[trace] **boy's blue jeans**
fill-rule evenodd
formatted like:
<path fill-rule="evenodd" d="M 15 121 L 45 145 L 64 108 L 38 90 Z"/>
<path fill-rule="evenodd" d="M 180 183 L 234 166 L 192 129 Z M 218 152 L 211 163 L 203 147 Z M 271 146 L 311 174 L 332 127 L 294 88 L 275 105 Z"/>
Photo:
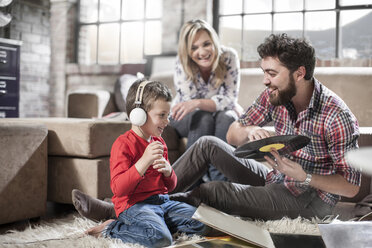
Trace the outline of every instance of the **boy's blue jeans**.
<path fill-rule="evenodd" d="M 172 234 L 179 232 L 190 234 L 195 234 L 204 235 L 207 231 L 208 227 L 198 221 L 191 218 L 196 210 L 194 207 L 185 203 L 169 200 L 169 195 L 153 195 L 145 200 L 134 205 L 120 214 L 118 219 L 109 224 L 105 230 L 104 236 L 119 239 L 126 243 L 138 243 L 147 247 L 162 247 L 172 245 Z"/>

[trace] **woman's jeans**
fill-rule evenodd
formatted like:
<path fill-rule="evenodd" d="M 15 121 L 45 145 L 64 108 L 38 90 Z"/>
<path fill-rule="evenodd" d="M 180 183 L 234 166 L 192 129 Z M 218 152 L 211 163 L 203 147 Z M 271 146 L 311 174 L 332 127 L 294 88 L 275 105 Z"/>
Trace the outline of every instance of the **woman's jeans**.
<path fill-rule="evenodd" d="M 196 208 L 185 203 L 169 200 L 169 195 L 153 195 L 145 200 L 137 203 L 128 209 L 122 212 L 117 219 L 108 225 L 104 232 L 104 236 L 114 238 L 120 239 L 125 243 L 138 243 L 147 247 L 162 247 L 172 245 L 172 234 L 177 232 L 191 234 L 205 235 L 209 228 L 200 222 L 191 218 L 196 210 Z"/>
<path fill-rule="evenodd" d="M 188 114 L 180 121 L 170 120 L 170 126 L 175 128 L 180 137 L 187 137 L 187 144 L 186 148 L 188 148 L 197 141 L 200 137 L 209 135 L 214 136 L 221 139 L 221 140 L 226 141 L 226 135 L 228 130 L 230 126 L 238 117 L 234 110 L 230 110 L 224 111 L 210 112 L 201 110 L 197 110 Z M 203 177 L 204 181 L 226 181 L 227 179 L 224 175 L 219 172 L 215 167 L 210 166 L 205 176 Z"/>

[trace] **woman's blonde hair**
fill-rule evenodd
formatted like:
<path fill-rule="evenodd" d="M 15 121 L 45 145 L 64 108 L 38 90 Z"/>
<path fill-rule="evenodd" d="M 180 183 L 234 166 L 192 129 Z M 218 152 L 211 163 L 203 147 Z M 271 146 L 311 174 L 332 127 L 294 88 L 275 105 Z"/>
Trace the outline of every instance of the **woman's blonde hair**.
<path fill-rule="evenodd" d="M 217 34 L 213 28 L 205 21 L 200 19 L 196 19 L 187 22 L 182 26 L 179 38 L 178 50 L 178 54 L 179 58 L 187 77 L 187 80 L 192 80 L 195 84 L 196 80 L 196 74 L 199 69 L 198 65 L 192 60 L 191 55 L 192 44 L 195 37 L 198 32 L 202 30 L 206 31 L 210 37 L 212 41 L 216 54 L 212 66 L 212 72 L 215 72 L 216 78 L 216 82 L 214 86 L 217 88 L 222 84 L 226 71 L 226 67 L 223 59 L 221 47 L 219 39 Z"/>

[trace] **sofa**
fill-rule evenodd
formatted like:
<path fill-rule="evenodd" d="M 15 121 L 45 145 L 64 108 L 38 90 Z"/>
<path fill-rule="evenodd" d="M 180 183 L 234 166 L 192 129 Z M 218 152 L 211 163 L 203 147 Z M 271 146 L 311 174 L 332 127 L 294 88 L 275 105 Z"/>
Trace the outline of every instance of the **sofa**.
<path fill-rule="evenodd" d="M 372 110 L 369 106 L 372 102 L 369 97 L 372 95 L 372 67 L 319 67 L 315 69 L 315 77 L 343 99 L 357 118 L 360 126 L 361 135 L 358 141 L 359 146 L 372 146 Z M 68 117 L 102 117 L 100 113 L 116 112 L 120 110 L 111 101 L 115 102 L 114 92 L 111 92 L 111 100 L 107 100 L 107 95 L 105 101 L 109 104 L 101 104 L 101 109 L 94 109 L 90 108 L 90 116 L 87 116 L 85 111 L 80 112 L 73 106 L 79 106 L 83 110 L 89 108 L 92 102 L 102 102 L 99 96 L 103 94 L 95 91 L 87 91 L 83 92 L 70 92 L 68 99 Z M 241 80 L 238 103 L 245 109 L 252 104 L 255 99 L 265 87 L 262 82 L 263 74 L 260 68 L 241 69 Z M 358 195 L 352 198 L 342 198 L 342 200 L 335 209 L 335 214 L 339 214 L 341 219 L 349 219 L 352 215 L 352 210 L 356 203 L 361 201 L 363 198 L 372 193 L 371 176 L 363 174 L 362 179 L 362 186 Z M 185 151 L 185 140 L 179 138 L 173 128 L 167 127 L 163 135 L 169 149 L 170 161 L 173 162 Z M 174 95 L 175 91 L 173 84 L 173 71 L 160 71 L 152 74 L 149 79 L 163 82 L 169 87 Z M 108 88 L 108 95 L 110 90 Z"/>
<path fill-rule="evenodd" d="M 37 124 L 44 125 L 47 129 L 47 158 L 48 164 L 47 187 L 47 201 L 71 204 L 71 190 L 76 188 L 94 197 L 101 199 L 111 197 L 109 169 L 109 158 L 111 145 L 118 136 L 131 128 L 130 124 L 125 113 L 120 113 L 115 100 L 114 89 L 90 89 L 85 86 L 85 88 L 68 92 L 66 102 L 67 118 L 16 118 L 2 119 L 1 123 Z M 359 140 L 360 146 L 372 146 L 372 118 L 371 111 L 368 106 L 371 102 L 368 97 L 372 94 L 372 68 L 318 68 L 315 73 L 316 77 L 345 100 L 358 119 L 361 126 L 361 136 Z M 262 73 L 261 69 L 241 69 L 241 85 L 239 95 L 239 103 L 245 108 L 249 106 L 264 88 L 262 81 Z M 167 144 L 171 163 L 181 156 L 185 149 L 184 139 L 180 139 L 174 129 L 168 126 L 163 133 L 163 137 Z M 358 195 L 352 199 L 343 198 L 343 202 L 339 203 L 336 210 L 348 214 L 355 204 L 372 192 L 371 178 L 364 174 L 361 189 Z M 174 94 L 173 74 L 170 70 L 160 72 L 153 72 L 149 79 L 161 81 L 168 85 Z"/>

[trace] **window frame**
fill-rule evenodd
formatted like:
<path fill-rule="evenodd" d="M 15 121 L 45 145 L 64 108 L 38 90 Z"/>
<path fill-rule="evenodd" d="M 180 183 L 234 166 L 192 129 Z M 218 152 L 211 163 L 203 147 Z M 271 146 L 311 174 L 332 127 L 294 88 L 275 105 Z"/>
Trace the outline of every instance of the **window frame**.
<path fill-rule="evenodd" d="M 143 41 L 145 41 L 146 36 L 145 33 L 145 26 L 148 21 L 160 21 L 162 24 L 162 16 L 158 18 L 152 18 L 154 17 L 148 18 L 146 17 L 147 3 L 148 0 L 144 0 L 143 18 L 132 19 L 128 20 L 123 20 L 122 17 L 123 0 L 120 0 L 120 16 L 119 20 L 113 21 L 100 21 L 99 16 L 101 4 L 101 0 L 96 0 L 98 1 L 97 6 L 97 10 L 98 16 L 97 21 L 93 22 L 81 22 L 79 16 L 80 18 L 81 6 L 81 0 L 78 0 L 77 5 L 76 31 L 75 38 L 76 36 L 75 43 L 76 50 L 75 57 L 76 64 L 80 64 L 79 57 L 79 34 L 82 27 L 92 25 L 96 26 L 97 31 L 96 42 L 97 46 L 96 47 L 96 55 L 95 62 L 89 65 L 107 65 L 109 64 L 103 64 L 98 62 L 99 56 L 99 29 L 100 25 L 105 24 L 119 24 L 119 48 L 118 52 L 119 54 L 117 63 L 113 63 L 109 65 L 115 65 L 125 64 L 125 62 L 121 62 L 122 60 L 122 56 L 121 52 L 122 46 L 122 24 L 126 23 L 137 22 L 141 22 L 143 27 L 143 31 L 142 35 Z M 145 52 L 145 42 L 142 43 L 142 57 L 144 61 L 147 56 Z"/>
<path fill-rule="evenodd" d="M 220 18 L 227 17 L 240 16 L 242 28 L 241 33 L 241 42 L 243 45 L 244 39 L 243 33 L 244 29 L 244 18 L 245 16 L 261 14 L 271 14 L 271 34 L 275 33 L 274 32 L 274 15 L 279 13 L 282 14 L 297 13 L 301 13 L 303 18 L 302 31 L 302 37 L 305 37 L 305 14 L 313 12 L 335 11 L 336 15 L 335 36 L 335 53 L 334 58 L 339 60 L 340 56 L 341 35 L 340 28 L 340 11 L 349 10 L 359 10 L 372 9 L 372 4 L 358 5 L 341 6 L 340 3 L 341 0 L 335 0 L 335 8 L 323 9 L 316 9 L 306 10 L 305 7 L 301 10 L 293 11 L 277 11 L 273 10 L 268 12 L 250 13 L 244 13 L 245 1 L 242 1 L 242 12 L 235 14 L 220 14 L 220 0 L 213 0 L 213 27 L 219 35 L 219 24 Z M 242 46 L 240 53 L 244 55 L 244 46 Z M 302 0 L 304 7 L 307 0 Z M 272 0 L 272 6 L 274 6 L 274 2 L 277 0 Z"/>

